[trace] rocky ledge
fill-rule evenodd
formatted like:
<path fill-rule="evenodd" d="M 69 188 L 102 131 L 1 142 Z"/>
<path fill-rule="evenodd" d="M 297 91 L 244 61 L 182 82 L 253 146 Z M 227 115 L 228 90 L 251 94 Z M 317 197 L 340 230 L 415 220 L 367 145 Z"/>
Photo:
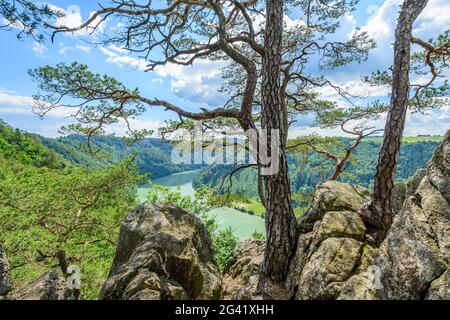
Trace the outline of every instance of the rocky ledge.
<path fill-rule="evenodd" d="M 126 218 L 121 227 L 117 250 L 109 276 L 101 291 L 100 299 L 150 299 L 220 299 L 222 295 L 222 287 L 220 270 L 213 257 L 210 238 L 206 229 L 198 217 L 173 204 L 157 205 L 144 204 Z"/>
<path fill-rule="evenodd" d="M 349 300 L 364 299 L 368 300 L 383 299 L 450 299 L 450 273 L 449 269 L 450 237 L 450 131 L 444 138 L 444 142 L 435 152 L 426 169 L 418 172 L 407 185 L 397 185 L 394 204 L 396 215 L 386 238 L 379 248 L 372 247 L 366 233 L 366 228 L 358 213 L 363 204 L 371 197 L 369 191 L 361 187 L 333 181 L 326 182 L 318 186 L 309 209 L 299 220 L 300 233 L 296 252 L 292 261 L 289 274 L 285 285 L 291 299 L 344 299 Z M 248 241 L 245 252 L 253 253 L 247 258 L 243 254 L 225 276 L 226 282 L 233 283 L 235 293 L 245 292 L 245 294 L 235 294 L 234 298 L 245 298 L 252 295 L 249 278 L 245 272 L 240 275 L 232 270 L 258 270 L 255 261 L 260 261 L 254 253 L 263 252 L 264 248 L 260 243 Z M 240 288 L 235 286 L 238 283 L 242 284 Z"/>

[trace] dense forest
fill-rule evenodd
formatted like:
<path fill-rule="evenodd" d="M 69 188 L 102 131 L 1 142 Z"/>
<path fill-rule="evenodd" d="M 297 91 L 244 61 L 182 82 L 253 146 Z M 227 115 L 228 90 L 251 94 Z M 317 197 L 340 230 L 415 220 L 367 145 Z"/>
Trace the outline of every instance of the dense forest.
<path fill-rule="evenodd" d="M 306 195 L 312 193 L 318 183 L 328 180 L 334 168 L 333 162 L 314 152 L 310 151 L 302 154 L 289 153 L 288 157 L 289 171 L 292 191 Z M 194 186 L 199 187 L 203 185 L 218 189 L 222 186 L 220 191 L 243 195 L 252 198 L 258 198 L 256 169 L 252 168 L 244 169 L 233 175 L 231 185 L 226 175 L 233 170 L 233 165 L 214 165 L 203 168 L 194 180 Z M 367 141 L 363 141 L 354 152 L 354 156 L 345 168 L 343 174 L 339 177 L 339 181 L 360 185 L 371 189 L 377 161 L 377 155 L 381 146 L 380 139 L 373 138 Z M 397 169 L 397 181 L 406 181 L 415 174 L 418 169 L 425 167 L 433 152 L 443 138 L 437 137 L 419 137 L 415 139 L 406 138 L 401 152 L 400 159 Z M 339 138 L 343 144 L 349 144 L 350 140 L 346 138 Z"/>
<path fill-rule="evenodd" d="M 149 183 L 148 176 L 161 176 L 191 169 L 192 166 L 178 166 L 169 164 L 171 145 L 155 139 L 147 139 L 127 148 L 123 139 L 112 137 L 95 138 L 95 146 L 102 146 L 104 160 L 89 152 L 81 136 L 73 136 L 51 139 L 11 128 L 7 123 L 0 122 L 0 220 L 0 242 L 9 255 L 10 273 L 16 287 L 20 288 L 35 280 L 50 268 L 57 267 L 66 275 L 69 264 L 77 263 L 82 274 L 83 288 L 80 299 L 96 299 L 102 284 L 105 280 L 114 254 L 120 224 L 127 214 L 138 205 L 136 190 L 139 185 Z M 199 188 L 195 197 L 186 196 L 162 186 L 154 186 L 149 192 L 147 201 L 154 203 L 176 203 L 201 217 L 212 239 L 216 260 L 223 269 L 230 264 L 233 251 L 238 242 L 231 229 L 217 230 L 218 224 L 214 217 L 208 216 L 206 212 L 216 206 L 224 205 L 225 199 L 217 197 L 210 191 Z M 145 149 L 139 154 L 139 148 Z"/>
<path fill-rule="evenodd" d="M 134 157 L 141 174 L 145 174 L 154 179 L 179 172 L 201 168 L 201 165 L 182 165 L 173 164 L 171 160 L 172 147 L 170 143 L 154 138 L 148 138 L 129 145 L 125 140 L 118 137 L 95 137 L 92 142 L 93 148 L 89 149 L 86 141 L 86 137 L 73 135 L 57 138 L 47 138 L 34 134 L 24 132 L 10 128 L 5 122 L 0 122 L 0 146 L 1 154 L 7 158 L 14 159 L 37 166 L 45 166 L 53 168 L 61 168 L 68 164 L 78 165 L 89 169 L 101 169 L 111 164 L 118 163 L 129 157 Z"/>

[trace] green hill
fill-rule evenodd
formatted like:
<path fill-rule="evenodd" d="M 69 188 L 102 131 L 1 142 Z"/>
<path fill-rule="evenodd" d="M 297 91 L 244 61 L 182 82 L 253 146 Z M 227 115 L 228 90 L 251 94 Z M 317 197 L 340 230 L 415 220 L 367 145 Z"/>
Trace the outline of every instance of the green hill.
<path fill-rule="evenodd" d="M 311 152 L 301 158 L 292 154 L 288 155 L 289 170 L 293 192 L 310 193 L 317 184 L 327 179 L 331 174 L 334 167 L 333 163 L 320 155 Z M 351 161 L 339 179 L 341 181 L 361 185 L 371 189 L 379 150 L 381 146 L 381 138 L 373 138 L 361 143 L 355 151 Z M 442 140 L 442 137 L 433 137 L 429 140 L 425 137 L 405 138 L 401 152 L 400 160 L 397 170 L 397 180 L 407 180 L 419 169 L 425 167 L 434 150 Z M 233 182 L 230 189 L 231 193 L 239 194 L 254 198 L 258 197 L 256 179 L 256 169 L 250 168 L 238 172 L 233 177 Z M 219 188 L 223 178 L 231 169 L 231 165 L 215 165 L 204 168 L 194 179 L 194 188 L 203 185 L 214 188 Z M 224 190 L 228 190 L 228 183 L 224 183 Z M 343 143 L 349 143 L 348 139 L 342 138 Z"/>
<path fill-rule="evenodd" d="M 57 169 L 61 169 L 66 165 L 66 161 L 61 156 L 45 147 L 39 140 L 37 136 L 10 127 L 0 119 L 0 157 L 26 165 L 31 165 L 37 167 L 45 167 Z"/>
<path fill-rule="evenodd" d="M 200 165 L 177 165 L 172 163 L 171 158 L 172 147 L 170 143 L 157 139 L 150 138 L 128 145 L 120 137 L 103 136 L 93 137 L 93 146 L 101 150 L 101 154 L 92 155 L 87 146 L 86 137 L 75 135 L 57 138 L 47 138 L 12 128 L 0 119 L 0 155 L 6 159 L 18 161 L 23 164 L 29 164 L 37 167 L 62 168 L 70 164 L 85 167 L 91 169 L 101 169 L 111 164 L 118 163 L 131 156 L 135 156 L 137 165 L 141 174 L 148 174 L 154 179 L 183 171 L 199 169 Z"/>
<path fill-rule="evenodd" d="M 199 165 L 181 165 L 173 164 L 171 160 L 171 154 L 172 148 L 171 144 L 158 139 L 150 138 L 144 139 L 128 146 L 120 137 L 102 136 L 94 137 L 92 141 L 94 147 L 101 150 L 101 155 L 92 156 L 88 149 L 86 138 L 82 136 L 74 135 L 62 137 L 56 139 L 46 138 L 40 138 L 42 144 L 62 157 L 75 164 L 91 168 L 102 168 L 108 164 L 120 162 L 127 157 L 135 155 L 137 164 L 141 174 L 148 174 L 153 179 L 188 170 L 200 169 Z"/>

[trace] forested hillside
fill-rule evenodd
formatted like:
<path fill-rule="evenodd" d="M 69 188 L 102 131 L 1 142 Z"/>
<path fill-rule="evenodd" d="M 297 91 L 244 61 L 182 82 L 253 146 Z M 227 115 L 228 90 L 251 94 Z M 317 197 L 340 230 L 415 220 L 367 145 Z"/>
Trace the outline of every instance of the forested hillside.
<path fill-rule="evenodd" d="M 5 158 L 40 167 L 45 166 L 53 168 L 62 168 L 70 163 L 92 169 L 100 169 L 112 164 L 120 162 L 129 157 L 135 157 L 140 174 L 147 174 L 153 179 L 188 170 L 199 169 L 200 165 L 181 165 L 173 164 L 171 160 L 172 145 L 159 139 L 149 138 L 141 140 L 133 144 L 128 145 L 122 138 L 110 136 L 102 136 L 94 137 L 92 141 L 93 150 L 89 150 L 86 137 L 77 135 L 55 138 L 48 138 L 14 129 L 7 124 L 0 120 L 0 152 Z M 98 151 L 98 153 L 92 154 L 91 151 Z"/>
<path fill-rule="evenodd" d="M 303 154 L 288 154 L 289 169 L 292 191 L 307 194 L 311 193 L 317 184 L 328 179 L 333 171 L 334 165 L 330 160 L 314 152 L 310 152 Z M 356 149 L 352 158 L 338 180 L 371 188 L 378 154 L 381 143 L 380 139 L 375 138 L 361 143 Z M 424 167 L 431 157 L 434 150 L 439 144 L 441 139 L 436 137 L 421 137 L 413 139 L 405 139 L 402 149 L 399 164 L 397 168 L 397 180 L 405 180 L 409 178 L 419 169 Z M 256 171 L 252 167 L 239 171 L 233 175 L 231 188 L 227 178 L 221 190 L 254 198 L 258 197 L 256 178 Z M 194 186 L 198 187 L 202 185 L 215 188 L 219 188 L 224 176 L 233 169 L 231 165 L 217 165 L 204 168 L 194 179 Z M 348 139 L 342 138 L 343 143 L 349 143 Z"/>
<path fill-rule="evenodd" d="M 0 119 L 0 156 L 7 160 L 11 160 L 25 164 L 32 165 L 38 167 L 59 168 L 63 168 L 66 164 L 63 158 L 42 145 L 35 136 L 12 128 Z"/>
<path fill-rule="evenodd" d="M 106 136 L 93 137 L 93 146 L 101 152 L 93 157 L 88 149 L 86 140 L 83 136 L 71 135 L 72 136 L 62 137 L 55 139 L 39 137 L 39 138 L 46 147 L 55 152 L 72 163 L 91 168 L 102 168 L 106 165 L 119 162 L 130 156 L 136 156 L 136 163 L 141 174 L 148 174 L 154 179 L 183 171 L 196 169 L 200 166 L 190 165 L 181 165 L 173 164 L 171 160 L 171 153 L 172 147 L 170 143 L 156 139 L 148 138 L 129 145 L 122 139 L 118 137 Z"/>
<path fill-rule="evenodd" d="M 0 123 L 0 222 L 0 242 L 9 255 L 10 270 L 14 285 L 18 288 L 34 280 L 54 266 L 59 266 L 62 271 L 66 272 L 67 265 L 76 261 L 83 273 L 84 290 L 82 294 L 82 298 L 93 298 L 97 296 L 100 285 L 107 274 L 115 248 L 115 243 L 120 222 L 128 211 L 136 207 L 135 189 L 142 180 L 135 167 L 133 161 L 126 159 L 115 164 L 104 165 L 102 169 L 90 168 L 76 165 L 41 144 L 41 138 L 22 131 L 13 129 L 4 123 Z"/>

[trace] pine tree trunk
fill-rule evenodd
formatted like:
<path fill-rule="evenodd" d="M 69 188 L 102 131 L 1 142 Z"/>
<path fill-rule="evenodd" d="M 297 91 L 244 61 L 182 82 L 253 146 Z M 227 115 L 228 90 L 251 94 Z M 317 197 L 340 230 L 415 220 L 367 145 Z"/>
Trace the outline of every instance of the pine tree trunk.
<path fill-rule="evenodd" d="M 375 240 L 379 242 L 385 237 L 386 233 L 392 222 L 392 217 L 393 213 L 391 200 L 397 164 L 400 156 L 400 149 L 405 123 L 410 87 L 409 77 L 412 33 L 412 27 L 414 22 L 427 4 L 428 0 L 406 0 L 403 4 L 399 17 L 395 37 L 392 93 L 390 110 L 389 110 L 385 128 L 383 144 L 380 153 L 374 181 L 374 191 L 372 199 L 368 206 L 362 210 L 363 219 L 374 229 Z"/>
<path fill-rule="evenodd" d="M 279 129 L 279 168 L 276 174 L 263 176 L 265 191 L 267 240 L 264 260 L 262 268 L 262 278 L 277 281 L 285 280 L 297 239 L 297 225 L 291 202 L 291 194 L 286 155 L 287 133 L 288 129 L 287 112 L 284 102 L 280 95 L 281 59 L 283 23 L 283 0 L 267 0 L 267 11 L 265 35 L 265 52 L 263 57 L 262 94 L 262 128 L 268 130 Z"/>

